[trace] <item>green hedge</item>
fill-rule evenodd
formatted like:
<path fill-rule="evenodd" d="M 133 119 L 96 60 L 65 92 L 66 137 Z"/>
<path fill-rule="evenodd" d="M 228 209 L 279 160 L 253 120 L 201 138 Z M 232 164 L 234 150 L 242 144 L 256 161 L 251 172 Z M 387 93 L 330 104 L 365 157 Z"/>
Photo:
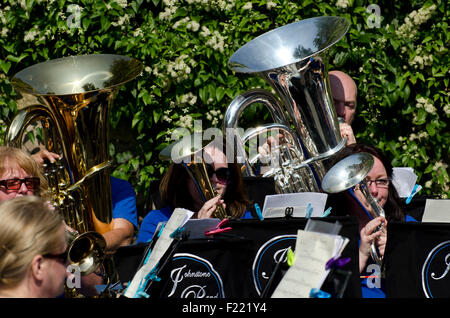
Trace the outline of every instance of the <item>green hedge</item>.
<path fill-rule="evenodd" d="M 238 0 L 120 0 L 112 1 L 84 0 L 76 2 L 81 10 L 77 11 L 70 1 L 55 0 L 43 1 L 22 0 L 8 2 L 1 7 L 0 26 L 0 105 L 1 139 L 16 110 L 15 94 L 8 79 L 25 67 L 47 60 L 65 56 L 98 53 L 111 53 L 132 56 L 146 64 L 143 75 L 123 87 L 114 104 L 111 121 L 113 127 L 111 151 L 117 162 L 114 175 L 129 180 L 142 198 L 152 180 L 160 177 L 168 164 L 158 160 L 158 153 L 170 141 L 171 133 L 176 127 L 185 127 L 192 130 L 193 120 L 202 120 L 202 127 L 221 126 L 222 115 L 230 102 L 240 93 L 254 87 L 267 87 L 258 77 L 232 73 L 227 67 L 228 58 L 241 46 L 258 35 L 280 26 L 306 18 L 325 15 L 342 16 L 351 21 L 351 27 L 345 38 L 331 48 L 330 69 L 340 69 L 349 73 L 358 84 L 358 109 L 354 127 L 358 141 L 374 144 L 382 148 L 392 159 L 395 166 L 408 166 L 414 168 L 424 189 L 422 193 L 437 194 L 447 198 L 450 193 L 448 172 L 449 150 L 449 132 L 447 123 L 450 115 L 449 96 L 449 57 L 448 5 L 446 1 L 378 1 L 374 7 L 373 1 L 307 1 L 262 0 L 249 2 Z M 262 120 L 256 105 L 247 111 L 245 120 Z"/>

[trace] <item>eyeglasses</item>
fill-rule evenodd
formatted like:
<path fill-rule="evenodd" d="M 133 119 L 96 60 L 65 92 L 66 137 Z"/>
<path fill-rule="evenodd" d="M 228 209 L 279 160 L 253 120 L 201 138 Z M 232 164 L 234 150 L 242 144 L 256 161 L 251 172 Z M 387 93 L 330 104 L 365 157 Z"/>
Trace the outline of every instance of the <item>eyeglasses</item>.
<path fill-rule="evenodd" d="M 68 249 L 67 249 L 62 253 L 58 254 L 54 254 L 50 253 L 42 255 L 45 258 L 50 258 L 55 259 L 59 261 L 63 264 L 66 264 L 68 260 Z"/>
<path fill-rule="evenodd" d="M 209 164 L 207 164 L 206 167 L 209 178 L 213 178 L 211 177 L 215 174 L 219 182 L 226 183 L 227 183 L 228 179 L 230 175 L 230 169 L 228 168 L 223 167 L 216 170 L 214 170 L 213 166 Z"/>
<path fill-rule="evenodd" d="M 36 177 L 26 177 L 28 178 L 20 179 L 16 178 L 12 179 L 2 180 L 0 181 L 0 185 L 4 186 L 7 190 L 18 191 L 24 182 L 28 190 L 34 191 L 35 190 L 39 187 L 40 183 L 40 179 Z"/>
<path fill-rule="evenodd" d="M 366 180 L 367 186 L 370 187 L 372 183 L 375 183 L 376 187 L 380 188 L 384 188 L 388 187 L 390 180 L 386 178 L 379 178 L 381 179 L 371 180 Z"/>

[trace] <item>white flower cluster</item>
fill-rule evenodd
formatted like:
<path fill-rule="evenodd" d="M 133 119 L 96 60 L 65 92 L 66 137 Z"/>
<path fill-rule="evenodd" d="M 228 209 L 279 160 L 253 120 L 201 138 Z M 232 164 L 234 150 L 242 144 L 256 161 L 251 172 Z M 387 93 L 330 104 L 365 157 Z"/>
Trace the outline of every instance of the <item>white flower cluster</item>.
<path fill-rule="evenodd" d="M 170 123 L 172 122 L 172 118 L 170 117 L 171 111 L 170 107 L 169 109 L 165 110 L 163 116 L 162 115 L 162 120 L 167 122 Z"/>
<path fill-rule="evenodd" d="M 428 138 L 429 136 L 428 132 L 425 130 L 418 132 L 418 134 L 412 133 L 410 135 L 408 139 L 410 140 L 408 141 L 420 140 L 424 140 Z M 404 140 L 403 138 L 402 140 Z M 400 141 L 400 138 L 399 139 Z"/>
<path fill-rule="evenodd" d="M 221 11 L 229 11 L 235 8 L 235 0 L 184 0 L 189 4 L 194 5 L 198 5 L 203 8 L 207 11 L 210 11 L 211 9 Z"/>
<path fill-rule="evenodd" d="M 206 43 L 206 45 L 214 49 L 214 50 L 218 50 L 219 52 L 223 53 L 225 48 L 229 45 L 225 44 L 226 37 L 221 35 L 216 29 Z"/>
<path fill-rule="evenodd" d="M 167 64 L 167 73 L 179 83 L 184 80 L 188 78 L 188 76 L 191 72 L 191 66 L 194 67 L 196 62 L 192 59 L 188 61 L 188 57 L 186 54 L 182 54 L 182 55 L 176 58 L 175 61 L 172 61 Z M 190 63 L 190 67 L 188 64 L 186 63 Z"/>
<path fill-rule="evenodd" d="M 115 0 L 115 1 L 120 7 L 125 8 L 126 8 L 128 4 L 127 1 L 128 0 Z"/>
<path fill-rule="evenodd" d="M 190 92 L 186 93 L 188 94 L 183 94 L 181 97 L 177 98 L 177 100 L 180 106 L 187 105 L 185 104 L 194 105 L 197 101 L 197 96 Z"/>
<path fill-rule="evenodd" d="M 251 10 L 252 8 L 252 2 L 247 2 L 242 8 L 242 9 L 247 10 Z"/>
<path fill-rule="evenodd" d="M 417 101 L 416 106 L 418 108 L 422 108 L 427 112 L 431 114 L 437 113 L 436 112 L 436 108 L 434 107 L 429 99 L 422 97 L 420 97 L 415 100 Z"/>
<path fill-rule="evenodd" d="M 111 22 L 111 25 L 115 27 L 120 26 L 123 28 L 125 24 L 128 24 L 130 18 L 128 14 L 124 14 L 123 16 L 120 16 L 117 22 Z"/>
<path fill-rule="evenodd" d="M 223 114 L 219 111 L 221 110 L 210 110 L 210 111 L 206 113 L 206 116 L 207 120 L 212 121 L 212 126 L 216 126 L 219 122 L 220 119 L 220 122 L 223 118 Z"/>
<path fill-rule="evenodd" d="M 164 8 L 164 11 L 159 13 L 159 18 L 162 20 L 166 20 L 170 21 L 175 13 L 177 9 L 177 7 L 173 6 L 168 6 Z"/>
<path fill-rule="evenodd" d="M 412 66 L 417 69 L 418 68 L 422 69 L 426 66 L 428 66 L 432 65 L 433 60 L 433 56 L 430 54 L 428 55 L 422 55 L 424 56 L 417 55 L 411 60 L 409 60 L 409 65 Z"/>
<path fill-rule="evenodd" d="M 450 116 L 450 105 L 446 104 L 448 105 L 446 105 L 443 107 L 444 113 L 448 116 Z"/>
<path fill-rule="evenodd" d="M 138 29 L 134 30 L 133 34 L 133 38 L 134 36 L 135 38 L 141 36 L 145 35 L 144 34 L 143 32 L 140 28 L 136 28 Z"/>
<path fill-rule="evenodd" d="M 435 171 L 439 171 L 441 168 L 445 170 L 448 168 L 448 164 L 444 163 L 445 162 L 438 161 L 438 163 L 437 161 L 433 167 L 434 172 Z"/>
<path fill-rule="evenodd" d="M 188 129 L 193 127 L 193 118 L 188 114 L 186 115 L 181 116 L 178 122 L 179 126 L 183 128 L 187 128 Z"/>
<path fill-rule="evenodd" d="M 201 25 L 197 22 L 190 19 L 188 16 L 175 22 L 172 27 L 173 29 L 177 29 L 179 26 L 184 25 L 185 25 L 187 30 L 193 30 L 191 31 L 196 32 L 199 30 L 200 26 Z"/>
<path fill-rule="evenodd" d="M 39 33 L 36 29 L 30 29 L 29 31 L 25 32 L 24 38 L 24 42 L 32 42 Z"/>
<path fill-rule="evenodd" d="M 426 8 L 423 7 L 416 11 L 416 10 L 413 11 L 404 19 L 405 23 L 400 26 L 396 31 L 397 36 L 401 38 L 413 38 L 418 32 L 419 26 L 429 20 L 432 15 L 437 8 L 435 4 L 434 4 Z"/>
<path fill-rule="evenodd" d="M 269 0 L 268 2 L 267 0 L 266 7 L 269 11 L 270 10 L 273 8 L 274 8 L 278 5 L 274 2 Z"/>
<path fill-rule="evenodd" d="M 336 2 L 336 6 L 342 8 L 347 8 L 350 4 L 348 0 L 339 0 Z"/>
<path fill-rule="evenodd" d="M 416 49 L 416 56 L 412 59 L 409 60 L 409 65 L 412 66 L 417 69 L 418 68 L 422 69 L 426 66 L 428 66 L 432 65 L 433 60 L 433 56 L 430 54 L 426 54 L 428 53 L 421 54 L 423 49 L 421 45 L 418 45 Z M 402 51 L 403 53 L 403 48 Z"/>

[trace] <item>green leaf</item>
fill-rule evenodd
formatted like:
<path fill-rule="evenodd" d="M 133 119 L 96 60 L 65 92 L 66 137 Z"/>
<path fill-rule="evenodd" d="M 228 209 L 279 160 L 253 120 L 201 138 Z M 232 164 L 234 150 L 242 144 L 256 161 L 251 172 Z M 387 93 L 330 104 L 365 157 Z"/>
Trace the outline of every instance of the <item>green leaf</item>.
<path fill-rule="evenodd" d="M 429 123 L 426 125 L 426 129 L 428 133 L 430 136 L 434 136 L 435 134 L 435 127 L 433 123 Z"/>
<path fill-rule="evenodd" d="M 3 71 L 6 75 L 7 74 L 11 66 L 11 63 L 9 62 L 7 62 L 0 60 L 0 67 Z"/>

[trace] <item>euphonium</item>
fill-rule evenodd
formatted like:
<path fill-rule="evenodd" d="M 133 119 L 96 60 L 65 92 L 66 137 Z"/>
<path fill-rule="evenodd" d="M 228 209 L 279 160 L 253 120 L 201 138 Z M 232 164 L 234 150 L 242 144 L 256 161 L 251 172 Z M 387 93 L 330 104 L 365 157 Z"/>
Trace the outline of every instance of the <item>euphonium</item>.
<path fill-rule="evenodd" d="M 206 169 L 206 163 L 203 154 L 204 154 L 203 149 L 211 142 L 204 140 L 202 134 L 198 133 L 195 133 L 188 136 L 185 136 L 169 145 L 161 151 L 159 156 L 161 160 L 166 160 L 174 162 L 172 163 L 182 164 L 189 176 L 192 180 L 204 203 L 218 195 L 212 185 Z M 214 212 L 213 217 L 221 219 L 224 219 L 228 217 L 227 212 L 220 203 Z"/>
<path fill-rule="evenodd" d="M 109 155 L 109 116 L 114 97 L 121 85 L 133 79 L 141 73 L 143 65 L 138 61 L 125 56 L 101 54 L 74 56 L 56 59 L 30 66 L 16 74 L 12 79 L 12 84 L 25 101 L 24 105 L 19 104 L 19 112 L 13 120 L 7 133 L 6 144 L 16 147 L 26 147 L 29 142 L 29 134 L 33 134 L 47 150 L 63 155 L 58 165 L 47 167 L 45 172 L 49 185 L 49 190 L 55 207 L 63 216 L 67 225 L 75 231 L 69 246 L 69 259 L 73 265 L 78 265 L 82 276 L 91 273 L 103 265 L 106 279 L 113 276 L 112 260 L 105 257 L 106 242 L 102 234 L 112 229 L 112 206 L 110 176 L 109 168 L 112 162 Z M 110 265 L 104 266 L 107 258 Z"/>
<path fill-rule="evenodd" d="M 280 192 L 320 191 L 320 183 L 327 170 L 328 160 L 345 146 L 346 140 L 341 138 L 339 124 L 330 93 L 327 67 L 328 49 L 343 37 L 349 28 L 349 23 L 346 19 L 338 17 L 316 17 L 289 24 L 268 32 L 247 43 L 234 53 L 227 64 L 234 72 L 249 73 L 256 73 L 266 80 L 275 91 L 280 99 L 271 93 L 260 89 L 248 91 L 236 97 L 228 107 L 223 124 L 224 133 L 230 129 L 237 128 L 240 114 L 252 103 L 261 103 L 267 107 L 281 134 L 294 136 L 292 142 L 283 145 L 275 150 L 286 154 L 286 148 L 291 149 L 288 156 L 274 155 L 282 161 L 271 166 L 279 167 L 264 176 L 274 176 L 275 182 L 279 184 Z M 236 142 L 242 148 L 250 137 L 256 134 L 252 131 Z M 249 163 L 252 159 L 245 158 L 246 174 L 253 175 Z M 266 126 L 256 128 L 260 133 L 273 128 Z"/>
<path fill-rule="evenodd" d="M 367 153 L 359 153 L 353 154 L 339 161 L 327 172 L 322 181 L 322 189 L 328 193 L 338 193 L 343 192 L 358 186 L 365 199 L 372 209 L 371 213 L 373 218 L 386 215 L 383 209 L 369 191 L 369 188 L 365 179 L 371 170 L 374 164 L 373 156 Z M 382 263 L 382 259 L 378 254 L 377 250 L 374 243 L 371 244 L 371 257 L 380 267 Z M 380 230 L 383 228 L 381 227 L 376 230 Z"/>

